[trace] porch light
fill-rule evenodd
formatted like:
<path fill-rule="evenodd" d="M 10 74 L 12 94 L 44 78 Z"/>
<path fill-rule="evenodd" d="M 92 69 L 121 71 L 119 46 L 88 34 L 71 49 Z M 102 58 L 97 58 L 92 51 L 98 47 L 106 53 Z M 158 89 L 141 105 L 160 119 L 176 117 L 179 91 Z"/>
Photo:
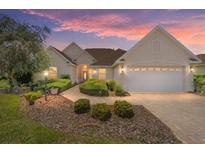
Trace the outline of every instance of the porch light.
<path fill-rule="evenodd" d="M 191 72 L 195 72 L 195 69 L 192 67 L 190 67 L 190 70 Z"/>
<path fill-rule="evenodd" d="M 44 76 L 45 78 L 48 77 L 48 71 L 44 71 Z"/>
<path fill-rule="evenodd" d="M 124 67 L 125 66 L 121 65 L 120 72 L 120 74 L 124 74 Z"/>
<path fill-rule="evenodd" d="M 87 65 L 84 65 L 83 68 L 86 69 L 87 69 Z"/>

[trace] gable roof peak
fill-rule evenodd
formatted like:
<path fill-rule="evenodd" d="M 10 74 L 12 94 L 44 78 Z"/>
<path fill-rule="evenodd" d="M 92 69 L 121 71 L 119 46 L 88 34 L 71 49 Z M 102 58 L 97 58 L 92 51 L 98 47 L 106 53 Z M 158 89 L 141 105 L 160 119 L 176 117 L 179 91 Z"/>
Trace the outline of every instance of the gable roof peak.
<path fill-rule="evenodd" d="M 63 52 L 71 46 L 73 45 L 78 47 L 79 48 L 83 51 L 83 50 L 77 43 L 73 42 L 72 42 L 61 51 Z"/>
<path fill-rule="evenodd" d="M 145 41 L 145 39 L 149 37 L 158 30 L 171 40 L 177 45 L 181 48 L 183 49 L 183 51 L 191 57 L 192 57 L 197 60 L 196 63 L 198 63 L 202 61 L 186 47 L 173 36 L 160 25 L 158 25 L 155 27 L 142 38 L 131 48 L 129 49 L 127 53 L 123 55 L 119 58 L 118 58 L 114 64 L 118 63 L 121 58 L 125 58 L 126 57 L 131 53 L 133 52 L 133 49 L 135 49 L 140 46 L 141 43 Z"/>
<path fill-rule="evenodd" d="M 155 26 L 154 30 L 155 29 L 164 29 L 162 25 L 158 24 L 160 25 Z"/>

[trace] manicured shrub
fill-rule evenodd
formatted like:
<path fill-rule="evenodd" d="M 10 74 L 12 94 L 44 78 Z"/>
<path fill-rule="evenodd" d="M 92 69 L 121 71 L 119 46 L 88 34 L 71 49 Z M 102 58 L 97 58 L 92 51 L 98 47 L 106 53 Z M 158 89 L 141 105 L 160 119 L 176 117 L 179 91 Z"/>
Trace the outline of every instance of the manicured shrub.
<path fill-rule="evenodd" d="M 80 84 L 79 89 L 80 87 L 80 92 L 90 95 L 97 96 L 108 96 L 108 89 L 106 83 L 106 81 L 104 80 L 90 79 L 84 82 L 85 83 Z"/>
<path fill-rule="evenodd" d="M 125 118 L 132 118 L 134 115 L 133 107 L 132 104 L 131 104 L 126 101 L 122 101 L 118 100 L 120 101 L 115 101 L 114 106 L 114 113 L 120 117 Z"/>
<path fill-rule="evenodd" d="M 123 85 L 117 84 L 115 88 L 115 95 L 118 96 L 125 96 L 125 92 L 122 86 Z"/>
<path fill-rule="evenodd" d="M 70 75 L 68 74 L 64 74 L 59 77 L 62 79 L 70 79 Z"/>
<path fill-rule="evenodd" d="M 80 114 L 89 112 L 91 107 L 90 108 L 90 103 L 89 99 L 81 99 L 77 100 L 74 104 L 74 109 L 75 113 Z"/>
<path fill-rule="evenodd" d="M 45 87 L 45 80 L 38 80 L 38 81 L 30 83 L 29 84 L 31 90 L 34 91 L 43 91 Z"/>
<path fill-rule="evenodd" d="M 59 88 L 60 93 L 61 92 L 69 88 L 69 86 L 70 88 L 72 83 L 71 80 L 65 79 L 50 79 L 52 80 L 47 80 L 47 86 L 49 89 L 54 88 Z M 32 91 L 43 91 L 45 88 L 45 80 L 38 80 L 38 81 L 31 83 L 30 82 L 30 87 Z"/>
<path fill-rule="evenodd" d="M 91 114 L 93 118 L 98 119 L 102 120 L 100 121 L 105 121 L 111 118 L 111 113 L 110 109 L 108 105 L 104 103 L 99 103 L 101 104 L 96 104 L 92 106 L 91 110 Z"/>
<path fill-rule="evenodd" d="M 57 79 L 52 82 L 48 83 L 48 85 L 47 85 L 49 89 L 56 88 L 58 88 L 60 92 L 61 92 L 69 88 L 70 86 L 71 88 L 71 82 L 72 84 L 71 80 L 65 79 Z"/>
<path fill-rule="evenodd" d="M 202 92 L 202 94 L 204 90 L 202 88 L 205 84 L 205 75 L 194 75 L 193 82 L 195 92 Z"/>
<path fill-rule="evenodd" d="M 108 80 L 106 83 L 108 87 L 108 90 L 113 91 L 115 90 L 116 84 L 117 84 L 115 80 Z"/>
<path fill-rule="evenodd" d="M 42 95 L 40 92 L 29 92 L 24 95 L 27 101 L 29 101 L 29 104 L 32 105 L 33 105 L 35 100 L 43 96 Z"/>

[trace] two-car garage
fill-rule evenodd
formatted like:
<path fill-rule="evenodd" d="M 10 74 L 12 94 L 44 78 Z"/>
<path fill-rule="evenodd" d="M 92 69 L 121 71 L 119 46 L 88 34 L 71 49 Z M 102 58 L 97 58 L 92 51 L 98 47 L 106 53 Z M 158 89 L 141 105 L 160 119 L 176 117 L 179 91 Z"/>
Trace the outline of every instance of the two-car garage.
<path fill-rule="evenodd" d="M 127 66 L 126 80 L 124 80 L 124 85 L 126 85 L 128 91 L 131 92 L 179 92 L 184 91 L 184 79 L 185 71 L 184 67 L 180 66 Z"/>

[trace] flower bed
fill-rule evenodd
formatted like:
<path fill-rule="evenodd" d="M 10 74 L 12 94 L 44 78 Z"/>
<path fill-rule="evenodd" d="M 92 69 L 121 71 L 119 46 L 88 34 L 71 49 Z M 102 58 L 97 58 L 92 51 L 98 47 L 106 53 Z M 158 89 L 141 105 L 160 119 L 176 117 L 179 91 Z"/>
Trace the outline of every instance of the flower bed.
<path fill-rule="evenodd" d="M 133 107 L 134 115 L 131 119 L 118 117 L 113 111 L 113 106 L 108 105 L 112 113 L 112 117 L 107 121 L 102 121 L 91 117 L 90 113 L 80 114 L 76 114 L 74 111 L 74 103 L 67 99 L 61 96 L 48 96 L 48 100 L 46 103 L 43 97 L 35 101 L 35 105 L 29 106 L 28 116 L 34 120 L 38 121 L 51 128 L 57 129 L 62 131 L 67 132 L 74 134 L 92 136 L 93 134 L 97 137 L 110 138 L 117 139 L 120 141 L 129 141 L 133 143 L 179 143 L 181 142 L 177 139 L 169 128 L 144 107 L 139 105 L 134 105 Z"/>

